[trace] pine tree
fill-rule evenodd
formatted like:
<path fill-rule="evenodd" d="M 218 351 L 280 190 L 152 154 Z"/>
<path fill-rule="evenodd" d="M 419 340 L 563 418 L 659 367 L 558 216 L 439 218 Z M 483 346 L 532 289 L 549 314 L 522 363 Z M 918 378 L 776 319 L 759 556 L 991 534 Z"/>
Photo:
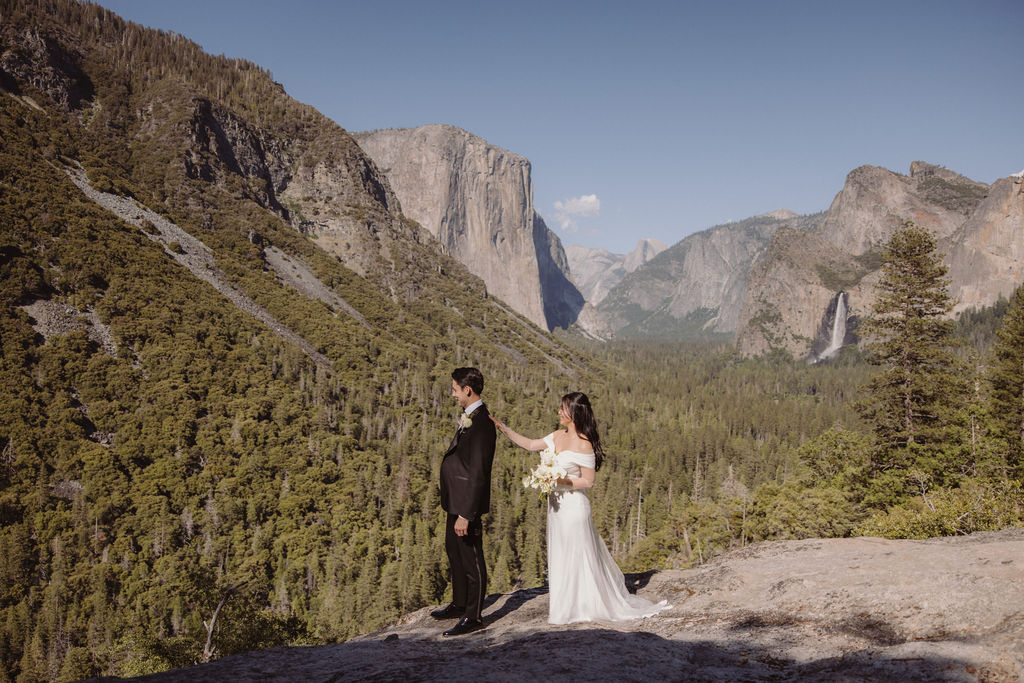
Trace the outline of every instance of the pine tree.
<path fill-rule="evenodd" d="M 989 378 L 991 390 L 991 412 L 994 433 L 1001 442 L 1000 449 L 1005 455 L 1005 460 L 1001 463 L 1002 475 L 1019 481 L 1024 479 L 1024 285 L 1016 290 L 1002 324 L 997 333 L 998 340 L 994 347 Z"/>
<path fill-rule="evenodd" d="M 943 264 L 932 233 L 908 221 L 895 232 L 883 253 L 882 274 L 872 316 L 861 325 L 861 331 L 869 342 L 866 347 L 869 361 L 883 368 L 867 385 L 867 397 L 860 405 L 862 414 L 872 426 L 876 439 L 876 450 L 871 465 L 873 474 L 897 488 L 906 486 L 923 491 L 947 478 L 957 468 L 945 461 L 944 446 L 948 445 L 950 418 L 962 393 L 956 370 L 956 358 L 953 352 L 953 321 L 947 316 L 953 304 L 948 293 L 947 269 Z"/>

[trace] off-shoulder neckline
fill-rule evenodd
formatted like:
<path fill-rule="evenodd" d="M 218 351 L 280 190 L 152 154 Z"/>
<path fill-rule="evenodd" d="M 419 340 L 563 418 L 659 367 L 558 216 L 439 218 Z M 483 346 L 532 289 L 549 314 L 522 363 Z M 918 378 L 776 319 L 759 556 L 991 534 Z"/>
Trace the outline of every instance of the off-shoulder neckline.
<path fill-rule="evenodd" d="M 553 432 L 547 436 L 550 440 L 550 444 L 553 450 L 555 450 L 556 455 L 563 453 L 570 453 L 586 457 L 593 457 L 596 455 L 593 453 L 587 453 L 573 450 L 569 449 L 557 450 L 554 443 L 554 436 L 555 432 Z"/>

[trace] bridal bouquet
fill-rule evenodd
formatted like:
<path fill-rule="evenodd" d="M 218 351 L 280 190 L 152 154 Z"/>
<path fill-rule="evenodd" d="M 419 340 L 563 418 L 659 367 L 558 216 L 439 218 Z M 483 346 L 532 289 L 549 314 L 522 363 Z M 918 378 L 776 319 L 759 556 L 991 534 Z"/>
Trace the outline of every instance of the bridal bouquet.
<path fill-rule="evenodd" d="M 556 453 L 550 448 L 546 448 L 540 452 L 540 462 L 523 480 L 524 487 L 538 490 L 542 495 L 546 495 L 552 491 L 556 485 L 558 479 L 566 476 L 566 471 L 558 465 Z"/>

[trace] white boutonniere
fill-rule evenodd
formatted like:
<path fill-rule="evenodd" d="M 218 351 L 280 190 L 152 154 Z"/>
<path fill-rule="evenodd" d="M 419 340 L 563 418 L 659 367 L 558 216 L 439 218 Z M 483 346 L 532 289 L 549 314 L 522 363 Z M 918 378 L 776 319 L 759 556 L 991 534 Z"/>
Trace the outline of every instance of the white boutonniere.
<path fill-rule="evenodd" d="M 468 429 L 472 424 L 472 420 L 469 415 L 463 413 L 460 417 L 458 421 L 459 427 L 463 429 Z"/>

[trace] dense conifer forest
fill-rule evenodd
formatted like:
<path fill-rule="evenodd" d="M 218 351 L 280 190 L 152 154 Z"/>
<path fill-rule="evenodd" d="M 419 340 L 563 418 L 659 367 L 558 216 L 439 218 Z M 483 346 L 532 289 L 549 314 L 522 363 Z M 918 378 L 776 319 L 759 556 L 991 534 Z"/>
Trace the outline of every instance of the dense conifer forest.
<path fill-rule="evenodd" d="M 209 56 L 179 36 L 141 29 L 90 3 L 2 1 L 0 95 L 0 612 L 0 681 L 75 680 L 90 676 L 143 674 L 264 646 L 334 642 L 386 625 L 403 614 L 444 600 L 447 586 L 437 471 L 458 414 L 447 392 L 452 367 L 476 364 L 488 378 L 484 394 L 492 413 L 523 434 L 540 437 L 556 428 L 559 396 L 573 389 L 591 394 L 608 457 L 592 493 L 596 525 L 625 571 L 694 566 L 729 549 L 763 540 L 859 534 L 922 538 L 1020 524 L 1024 405 L 1024 295 L 944 324 L 941 277 L 928 235 L 910 234 L 916 251 L 894 241 L 885 257 L 895 266 L 917 260 L 929 276 L 891 282 L 894 308 L 881 310 L 863 351 L 848 346 L 832 361 L 812 366 L 780 354 L 743 359 L 729 345 L 583 341 L 570 332 L 548 335 L 487 296 L 482 284 L 403 218 L 372 202 L 350 208 L 385 245 L 354 270 L 293 227 L 295 211 L 276 204 L 268 183 L 206 159 L 208 177 L 190 171 L 181 111 L 168 113 L 154 129 L 142 111 L 204 100 L 265 131 L 268 139 L 334 140 L 303 152 L 347 155 L 349 137 L 309 108 L 294 102 L 258 66 Z M 532 462 L 525 452 L 499 440 L 486 533 L 492 593 L 545 583 L 544 503 L 519 483 Z M 223 276 L 328 360 L 324 364 L 242 310 L 173 260 L 174 252 L 89 200 L 67 177 L 81 165 L 96 188 L 135 198 L 204 242 Z M 900 356 L 899 301 L 922 292 L 936 296 L 937 308 L 926 312 L 930 353 L 909 367 Z M 271 246 L 304 265 L 359 315 L 347 315 L 286 285 L 267 263 Z M 902 369 L 925 381 L 910 394 L 889 393 L 899 383 L 878 380 Z M 44 303 L 60 311 L 65 328 L 42 330 L 32 307 Z M 893 405 L 909 400 L 925 421 L 900 422 Z M 54 68 L 29 79 L 15 68 L 40 61 Z"/>

